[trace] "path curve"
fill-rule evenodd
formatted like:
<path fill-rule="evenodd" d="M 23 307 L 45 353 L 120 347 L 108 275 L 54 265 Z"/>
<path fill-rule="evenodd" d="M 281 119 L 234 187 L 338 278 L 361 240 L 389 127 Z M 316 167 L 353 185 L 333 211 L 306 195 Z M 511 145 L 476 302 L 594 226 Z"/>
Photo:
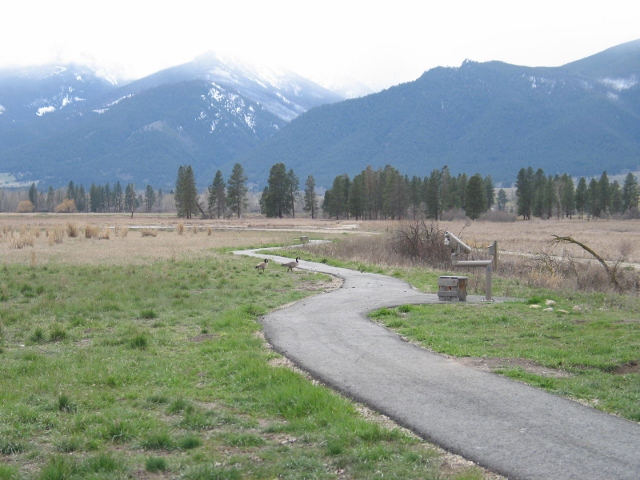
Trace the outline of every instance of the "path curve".
<path fill-rule="evenodd" d="M 511 479 L 634 479 L 640 478 L 640 425 L 491 373 L 463 366 L 451 360 L 402 340 L 399 336 L 369 320 L 365 314 L 375 309 L 406 304 L 438 303 L 437 295 L 418 292 L 405 282 L 395 278 L 328 266 L 323 264 L 301 261 L 299 268 L 333 275 L 344 279 L 342 287 L 334 291 L 302 300 L 290 306 L 270 313 L 261 319 L 267 339 L 275 349 L 322 382 L 386 415 L 429 441 Z M 271 260 L 266 273 L 291 259 L 253 250 L 233 252 Z M 469 296 L 468 303 L 481 302 L 483 297 Z"/>

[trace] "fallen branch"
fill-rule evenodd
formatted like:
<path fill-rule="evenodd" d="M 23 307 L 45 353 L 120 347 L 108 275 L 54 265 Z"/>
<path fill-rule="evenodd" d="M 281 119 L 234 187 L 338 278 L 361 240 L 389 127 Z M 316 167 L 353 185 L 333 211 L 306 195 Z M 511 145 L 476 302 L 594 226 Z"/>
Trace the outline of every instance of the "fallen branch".
<path fill-rule="evenodd" d="M 618 262 L 612 267 L 609 266 L 604 259 L 589 247 L 581 242 L 576 240 L 571 237 L 563 237 L 555 235 L 551 235 L 555 237 L 551 244 L 567 243 L 577 245 L 592 255 L 595 259 L 599 261 L 604 268 L 614 286 L 620 293 L 622 290 L 617 278 L 617 272 L 620 262 Z"/>

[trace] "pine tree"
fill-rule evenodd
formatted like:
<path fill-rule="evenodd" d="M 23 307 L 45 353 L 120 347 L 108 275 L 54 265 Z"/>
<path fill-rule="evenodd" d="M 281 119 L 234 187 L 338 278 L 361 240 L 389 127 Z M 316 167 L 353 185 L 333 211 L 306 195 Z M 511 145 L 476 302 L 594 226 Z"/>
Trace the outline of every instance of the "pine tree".
<path fill-rule="evenodd" d="M 227 200 L 226 195 L 226 185 L 221 171 L 218 170 L 215 175 L 213 182 L 208 188 L 209 195 L 208 196 L 208 211 L 210 216 L 213 217 L 214 213 L 219 218 L 223 217 L 225 213 Z"/>
<path fill-rule="evenodd" d="M 125 199 L 124 199 L 126 211 L 130 211 L 132 218 L 136 207 L 136 197 L 135 188 L 134 184 L 131 183 L 126 186 L 125 191 Z"/>
<path fill-rule="evenodd" d="M 457 180 L 457 188 L 459 195 L 459 202 L 457 206 L 463 209 L 466 209 L 466 195 L 468 180 L 467 173 L 463 173 L 458 175 Z"/>
<path fill-rule="evenodd" d="M 589 183 L 587 190 L 587 210 L 590 215 L 594 217 L 599 217 L 602 211 L 601 209 L 601 205 L 599 187 L 599 182 L 594 178 L 592 178 Z"/>
<path fill-rule="evenodd" d="M 113 193 L 113 203 L 115 211 L 119 213 L 123 211 L 123 193 L 121 185 L 118 180 L 114 186 Z"/>
<path fill-rule="evenodd" d="M 466 206 L 465 211 L 468 217 L 474 220 L 480 217 L 487 209 L 486 190 L 483 179 L 480 174 L 474 174 L 468 181 L 466 193 Z"/>
<path fill-rule="evenodd" d="M 50 186 L 47 195 L 46 204 L 46 208 L 48 212 L 53 212 L 54 209 L 56 204 L 55 201 L 55 193 L 52 186 Z"/>
<path fill-rule="evenodd" d="M 147 185 L 145 192 L 145 206 L 146 212 L 151 212 L 156 202 L 156 194 L 154 190 L 151 185 Z"/>
<path fill-rule="evenodd" d="M 617 180 L 614 180 L 611 185 L 610 190 L 611 200 L 610 213 L 615 214 L 622 213 L 622 191 L 620 186 Z"/>
<path fill-rule="evenodd" d="M 411 207 L 413 220 L 415 220 L 418 213 L 419 213 L 422 200 L 422 179 L 419 177 L 414 175 L 411 179 L 409 189 L 409 203 Z"/>
<path fill-rule="evenodd" d="M 39 197 L 37 188 L 34 182 L 32 184 L 29 190 L 29 202 L 30 200 L 34 207 L 34 211 L 38 211 L 40 207 L 39 205 L 38 198 Z"/>
<path fill-rule="evenodd" d="M 501 188 L 498 193 L 497 200 L 497 207 L 499 211 L 505 211 L 508 199 L 505 190 Z"/>
<path fill-rule="evenodd" d="M 191 219 L 194 214 L 197 214 L 198 204 L 198 197 L 195 179 L 192 167 L 189 165 L 179 167 L 174 194 L 174 200 L 177 210 L 178 216 Z"/>
<path fill-rule="evenodd" d="M 73 182 L 74 181 L 70 181 L 68 186 L 67 189 L 67 193 L 66 197 L 67 199 L 76 201 L 77 200 L 76 196 L 77 198 L 76 188 Z"/>
<path fill-rule="evenodd" d="M 351 183 L 347 174 L 342 174 L 335 177 L 332 188 L 326 192 L 322 207 L 325 215 L 331 217 L 335 216 L 337 220 L 344 216 L 344 217 L 348 218 L 349 194 Z"/>
<path fill-rule="evenodd" d="M 601 215 L 605 216 L 609 213 L 611 206 L 611 195 L 610 184 L 607 173 L 608 172 L 604 171 L 601 176 L 598 182 L 599 206 L 600 212 L 601 210 Z"/>
<path fill-rule="evenodd" d="M 489 175 L 484 178 L 483 183 L 485 189 L 486 201 L 487 201 L 486 206 L 486 210 L 490 210 L 495 203 L 495 190 L 491 175 Z"/>
<path fill-rule="evenodd" d="M 443 212 L 455 208 L 456 204 L 460 202 L 458 189 L 457 188 L 457 180 L 451 176 L 448 166 L 444 165 L 440 174 L 439 185 L 439 190 L 441 217 Z"/>
<path fill-rule="evenodd" d="M 382 197 L 380 175 L 380 171 L 374 171 L 370 164 L 362 173 L 364 177 L 364 202 L 363 206 L 364 212 L 368 213 L 368 220 L 378 219 L 379 217 L 382 206 Z"/>
<path fill-rule="evenodd" d="M 227 204 L 233 214 L 240 218 L 243 212 L 248 206 L 247 194 L 248 190 L 246 186 L 247 177 L 241 164 L 236 163 L 233 168 L 231 176 L 229 178 L 227 186 Z"/>
<path fill-rule="evenodd" d="M 292 210 L 290 179 L 284 163 L 276 163 L 271 167 L 267 185 L 263 191 L 260 201 L 261 210 L 264 215 L 271 218 L 283 218 L 284 215 L 288 215 Z"/>
<path fill-rule="evenodd" d="M 640 192 L 638 188 L 638 182 L 635 176 L 630 172 L 626 177 L 622 187 L 622 209 L 623 213 L 633 209 L 638 209 L 638 207 Z"/>
<path fill-rule="evenodd" d="M 524 220 L 530 220 L 532 211 L 534 190 L 533 189 L 533 183 L 534 175 L 532 167 L 528 167 L 527 169 L 522 168 L 517 175 L 516 186 L 517 208 L 517 215 L 522 215 Z"/>
<path fill-rule="evenodd" d="M 91 212 L 99 212 L 101 207 L 102 201 L 102 193 L 99 188 L 99 187 L 92 183 L 89 193 L 90 199 L 89 203 L 89 207 Z"/>
<path fill-rule="evenodd" d="M 546 179 L 544 183 L 543 190 L 543 202 L 543 212 L 544 218 L 552 218 L 554 210 L 557 205 L 555 187 L 555 182 L 553 177 L 550 174 Z"/>
<path fill-rule="evenodd" d="M 310 174 L 305 182 L 304 201 L 304 205 L 303 210 L 310 213 L 312 219 L 316 219 L 318 206 L 317 203 L 317 195 L 315 190 L 316 186 L 314 177 Z"/>
<path fill-rule="evenodd" d="M 532 216 L 542 218 L 547 210 L 546 206 L 550 203 L 548 197 L 549 195 L 549 190 L 547 186 L 547 178 L 542 169 L 538 169 L 535 173 L 533 179 L 533 189 L 532 196 L 533 200 L 532 211 Z"/>
<path fill-rule="evenodd" d="M 300 193 L 299 186 L 299 180 L 298 176 L 294 173 L 293 169 L 290 169 L 287 174 L 288 180 L 288 185 L 292 217 L 295 218 L 295 207 L 296 199 Z"/>
<path fill-rule="evenodd" d="M 390 165 L 386 165 L 384 171 L 383 209 L 384 216 L 394 219 L 401 219 L 405 214 L 407 207 L 407 186 L 405 178 L 401 175 L 399 171 Z"/>
<path fill-rule="evenodd" d="M 76 205 L 78 212 L 84 212 L 88 211 L 88 201 L 87 194 L 82 184 L 81 183 L 77 190 L 76 195 Z"/>
<path fill-rule="evenodd" d="M 425 201 L 426 207 L 426 217 L 437 221 L 440 217 L 441 212 L 440 205 L 441 196 L 440 193 L 440 186 L 441 172 L 435 168 L 428 177 L 427 184 Z"/>
<path fill-rule="evenodd" d="M 579 214 L 579 218 L 582 219 L 587 208 L 587 189 L 588 189 L 585 177 L 581 177 L 576 188 L 575 197 L 575 206 L 576 210 Z"/>
<path fill-rule="evenodd" d="M 364 217 L 365 186 L 364 175 L 365 174 L 361 173 L 356 175 L 351 183 L 351 186 L 349 194 L 349 201 L 348 208 L 349 214 L 357 220 Z"/>
<path fill-rule="evenodd" d="M 566 173 L 559 179 L 563 186 L 561 194 L 560 196 L 564 215 L 571 219 L 574 212 L 575 206 L 575 187 L 572 178 Z"/>

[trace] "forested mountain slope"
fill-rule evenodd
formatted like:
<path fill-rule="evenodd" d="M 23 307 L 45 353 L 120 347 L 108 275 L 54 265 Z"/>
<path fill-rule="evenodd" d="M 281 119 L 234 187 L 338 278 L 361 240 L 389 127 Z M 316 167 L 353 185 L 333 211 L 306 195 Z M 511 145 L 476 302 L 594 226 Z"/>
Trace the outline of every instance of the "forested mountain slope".
<path fill-rule="evenodd" d="M 436 68 L 426 72 L 418 79 L 366 97 L 318 107 L 295 119 L 276 136 L 240 159 L 251 177 L 266 178 L 265 173 L 273 163 L 282 162 L 305 175 L 313 174 L 320 185 L 329 186 L 335 175 L 343 173 L 354 175 L 370 164 L 375 168 L 390 164 L 407 174 L 426 175 L 433 169 L 448 165 L 452 173 L 492 175 L 496 182 L 513 183 L 519 169 L 531 165 L 551 174 L 596 175 L 605 170 L 615 173 L 639 169 L 640 163 L 640 40 L 610 49 L 588 58 L 558 68 L 535 68 L 515 66 L 499 62 L 478 63 L 467 61 L 457 68 Z"/>

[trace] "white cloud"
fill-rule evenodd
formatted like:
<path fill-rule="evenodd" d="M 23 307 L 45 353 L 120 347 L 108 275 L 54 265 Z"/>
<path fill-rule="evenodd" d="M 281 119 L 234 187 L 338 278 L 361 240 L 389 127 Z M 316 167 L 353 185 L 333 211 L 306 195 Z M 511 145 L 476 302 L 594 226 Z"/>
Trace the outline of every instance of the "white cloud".
<path fill-rule="evenodd" d="M 456 2 L 420 2 L 401 0 L 377 2 L 325 0 L 321 2 L 285 0 L 237 0 L 232 2 L 188 0 L 161 4 L 147 0 L 114 0 L 98 3 L 81 0 L 58 0 L 54 2 L 24 0 L 3 6 L 4 23 L 0 32 L 0 44 L 12 46 L 0 50 L 0 64 L 43 62 L 51 59 L 90 58 L 119 72 L 139 77 L 176 64 L 187 62 L 204 52 L 211 50 L 287 67 L 309 78 L 350 77 L 377 88 L 415 79 L 424 71 L 437 66 L 458 66 L 467 58 L 477 61 L 500 60 L 520 65 L 555 66 L 583 58 L 615 45 L 638 38 L 640 5 L 626 0 L 611 0 L 605 5 L 574 1 L 539 0 L 535 3 L 506 0 L 460 0 Z"/>
<path fill-rule="evenodd" d="M 52 106 L 48 106 L 46 107 L 41 107 L 37 109 L 36 115 L 41 116 L 45 115 L 47 113 L 55 112 L 56 108 Z"/>

